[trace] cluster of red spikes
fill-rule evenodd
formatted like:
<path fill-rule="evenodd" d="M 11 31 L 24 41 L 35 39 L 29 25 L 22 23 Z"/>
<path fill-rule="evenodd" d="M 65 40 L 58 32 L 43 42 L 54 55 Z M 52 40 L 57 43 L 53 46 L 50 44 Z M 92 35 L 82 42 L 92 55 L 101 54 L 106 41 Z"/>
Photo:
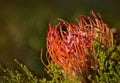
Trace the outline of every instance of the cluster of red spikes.
<path fill-rule="evenodd" d="M 95 55 L 93 46 L 94 42 L 95 39 L 100 41 L 103 44 L 104 48 L 108 45 L 113 45 L 113 41 L 110 40 L 113 40 L 113 36 L 110 30 L 108 25 L 105 23 L 103 21 L 99 13 L 96 16 L 93 11 L 90 13 L 92 17 L 86 16 L 81 16 L 80 19 L 77 19 L 78 24 L 72 24 L 67 22 L 67 21 L 61 19 L 57 19 L 59 20 L 58 26 L 57 24 L 54 28 L 50 23 L 49 25 L 49 29 L 46 40 L 47 42 L 47 48 L 48 54 L 57 65 L 62 66 L 62 68 L 66 71 L 67 71 L 72 74 L 74 74 L 78 73 L 78 72 L 82 74 L 82 71 L 85 70 L 88 72 L 90 72 L 91 68 L 91 66 L 98 66 L 98 63 Z M 49 62 L 49 59 L 48 60 Z"/>

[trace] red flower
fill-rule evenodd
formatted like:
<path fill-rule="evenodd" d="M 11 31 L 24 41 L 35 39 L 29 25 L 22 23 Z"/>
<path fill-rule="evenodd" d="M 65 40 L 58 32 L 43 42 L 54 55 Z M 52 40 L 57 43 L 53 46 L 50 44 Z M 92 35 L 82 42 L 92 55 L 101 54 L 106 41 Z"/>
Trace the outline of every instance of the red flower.
<path fill-rule="evenodd" d="M 75 74 L 79 73 L 82 74 L 83 72 L 84 71 L 90 74 L 92 69 L 91 70 L 91 66 L 98 66 L 97 60 L 95 55 L 94 52 L 93 44 L 95 39 L 97 39 L 104 45 L 104 49 L 105 48 L 107 44 L 112 46 L 112 44 L 113 42 L 109 40 L 113 38 L 112 35 L 111 31 L 109 30 L 108 25 L 104 23 L 100 15 L 98 13 L 98 19 L 97 17 L 93 12 L 89 13 L 93 16 L 92 18 L 88 16 L 82 16 L 81 15 L 80 20 L 77 19 L 78 24 L 71 24 L 62 19 L 58 19 L 59 21 L 58 26 L 57 24 L 54 28 L 50 23 L 49 26 L 49 30 L 47 36 L 47 47 L 48 53 L 49 55 L 56 64 L 62 66 L 64 70 L 70 72 L 71 74 L 75 73 Z"/>

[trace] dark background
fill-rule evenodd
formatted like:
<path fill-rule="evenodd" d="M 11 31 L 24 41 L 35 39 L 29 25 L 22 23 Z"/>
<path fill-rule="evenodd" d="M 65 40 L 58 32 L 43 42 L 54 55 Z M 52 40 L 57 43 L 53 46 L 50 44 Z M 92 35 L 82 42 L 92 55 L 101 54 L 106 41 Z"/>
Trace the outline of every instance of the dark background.
<path fill-rule="evenodd" d="M 89 15 L 89 12 L 92 10 L 97 13 L 98 11 L 102 16 L 104 21 L 108 23 L 111 27 L 112 28 L 113 27 L 117 28 L 117 31 L 119 34 L 120 30 L 120 6 L 120 1 L 118 0 L 11 0 L 13 1 L 7 0 L 3 0 L 5 1 L 0 0 L 0 62 L 1 64 L 5 64 L 8 67 L 12 68 L 14 65 L 14 60 L 15 58 L 19 60 L 19 61 L 23 63 L 32 71 L 36 74 L 44 74 L 43 71 L 44 66 L 42 64 L 39 57 L 40 57 L 40 51 L 43 47 L 45 51 L 46 45 L 46 34 L 48 30 L 48 23 L 50 22 L 53 24 L 57 23 L 57 19 L 58 17 L 66 20 L 69 22 L 74 22 L 74 19 L 79 16 L 84 14 L 85 15 Z M 42 55 L 45 56 L 45 54 Z"/>

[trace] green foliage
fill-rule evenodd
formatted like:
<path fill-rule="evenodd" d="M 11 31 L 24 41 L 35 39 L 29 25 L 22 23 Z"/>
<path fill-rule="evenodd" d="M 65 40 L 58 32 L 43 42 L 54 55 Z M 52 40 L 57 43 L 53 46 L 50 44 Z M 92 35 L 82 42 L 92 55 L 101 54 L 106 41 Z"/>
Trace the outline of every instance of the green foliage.
<path fill-rule="evenodd" d="M 41 80 L 36 77 L 38 76 L 35 76 L 30 72 L 26 66 L 22 64 L 18 61 L 15 59 L 15 62 L 20 66 L 23 71 L 24 72 L 21 72 L 17 70 L 13 71 L 7 68 L 3 68 L 1 65 L 1 69 L 2 69 L 4 73 L 1 77 L 0 75 L 1 83 L 26 83 L 24 82 L 29 83 L 37 83 Z"/>
<path fill-rule="evenodd" d="M 120 46 L 115 46 L 111 48 L 108 46 L 104 49 L 102 45 L 97 41 L 95 41 L 94 44 L 95 49 L 94 49 L 95 51 L 96 57 L 97 55 L 98 65 L 99 63 L 98 67 L 93 67 L 97 72 L 97 73 L 94 79 L 92 79 L 92 82 L 95 83 L 118 83 L 120 80 Z"/>
<path fill-rule="evenodd" d="M 44 78 L 39 81 L 42 83 L 78 83 L 78 79 L 77 81 L 76 77 L 72 77 L 71 75 L 66 72 L 63 71 L 61 67 L 56 65 L 52 60 L 48 66 L 47 66 L 46 70 L 51 79 L 49 80 L 48 80 Z"/>
<path fill-rule="evenodd" d="M 52 60 L 50 63 L 47 67 L 46 69 L 45 69 L 48 74 L 48 77 L 50 77 L 50 79 L 44 78 L 39 78 L 39 77 L 32 74 L 25 65 L 21 64 L 20 62 L 15 59 L 15 61 L 20 67 L 22 71 L 23 69 L 23 72 L 21 72 L 17 70 L 14 71 L 7 68 L 5 68 L 2 66 L 0 66 L 0 68 L 3 72 L 2 73 L 4 74 L 0 75 L 0 81 L 1 79 L 0 83 L 70 83 L 70 82 L 74 83 L 78 83 L 76 79 L 72 78 L 71 78 L 69 74 L 65 72 L 61 72 L 63 71 L 61 67 L 60 66 L 56 66 L 56 65 Z"/>

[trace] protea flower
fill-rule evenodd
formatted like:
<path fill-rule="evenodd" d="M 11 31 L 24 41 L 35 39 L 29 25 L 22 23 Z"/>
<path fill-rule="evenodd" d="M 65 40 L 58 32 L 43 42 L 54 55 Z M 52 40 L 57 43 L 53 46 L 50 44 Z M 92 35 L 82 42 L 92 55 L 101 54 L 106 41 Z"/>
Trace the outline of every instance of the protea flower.
<path fill-rule="evenodd" d="M 92 10 L 92 12 L 90 13 L 92 17 L 86 16 L 81 16 L 80 19 L 77 19 L 77 23 L 79 24 L 73 24 L 69 23 L 66 21 L 58 18 L 59 22 L 55 27 L 50 24 L 49 25 L 49 30 L 48 32 L 46 42 L 47 40 L 47 48 L 48 54 L 52 59 L 58 66 L 62 66 L 63 70 L 69 73 L 74 76 L 79 74 L 80 75 L 89 75 L 94 73 L 94 72 L 91 67 L 92 66 L 97 66 L 99 65 L 95 54 L 93 44 L 94 44 L 94 40 L 98 40 L 103 46 L 105 49 L 107 45 L 112 46 L 113 44 L 113 36 L 110 30 L 108 25 L 105 23 L 103 21 L 99 13 L 98 12 L 97 17 Z"/>

